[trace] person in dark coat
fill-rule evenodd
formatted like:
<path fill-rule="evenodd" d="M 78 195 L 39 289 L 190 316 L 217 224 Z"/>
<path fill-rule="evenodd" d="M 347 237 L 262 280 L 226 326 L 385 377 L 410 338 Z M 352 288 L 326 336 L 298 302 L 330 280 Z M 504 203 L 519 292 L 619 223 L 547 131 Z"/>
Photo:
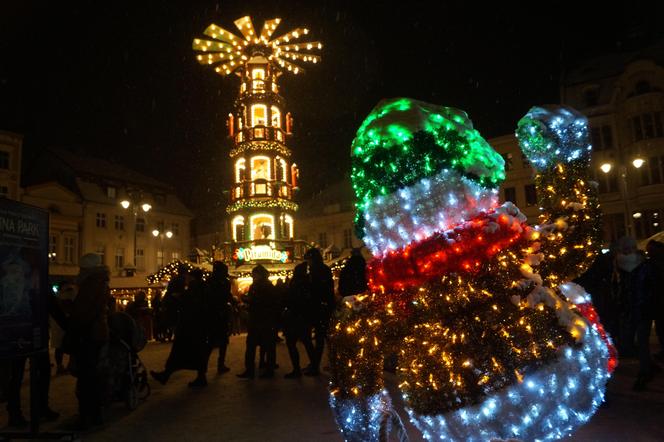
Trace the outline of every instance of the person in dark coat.
<path fill-rule="evenodd" d="M 338 289 L 340 297 L 350 296 L 362 293 L 367 290 L 366 267 L 366 262 L 358 248 L 352 248 L 351 255 L 346 262 L 339 275 L 339 285 Z"/>
<path fill-rule="evenodd" d="M 637 391 L 645 390 L 648 382 L 652 379 L 656 366 L 652 360 L 650 350 L 650 336 L 652 328 L 653 319 L 655 319 L 659 293 L 664 283 L 664 245 L 652 240 L 647 243 L 647 260 L 639 266 L 635 294 L 633 305 L 633 316 L 635 320 L 637 333 L 637 345 L 639 361 L 639 371 L 633 389 Z"/>
<path fill-rule="evenodd" d="M 236 375 L 240 378 L 253 379 L 255 375 L 255 364 L 256 350 L 258 346 L 265 349 L 267 360 L 266 367 L 260 377 L 265 378 L 273 377 L 276 357 L 276 344 L 275 335 L 279 312 L 279 305 L 277 296 L 275 292 L 275 288 L 269 280 L 269 272 L 261 265 L 257 265 L 252 271 L 253 282 L 244 301 L 248 308 L 248 314 L 247 335 L 245 357 L 245 372 Z"/>
<path fill-rule="evenodd" d="M 76 388 L 79 404 L 80 425 L 82 429 L 103 424 L 102 408 L 106 386 L 106 374 L 101 367 L 100 363 L 109 340 L 108 315 L 108 308 L 110 295 L 109 284 L 109 269 L 104 266 L 100 255 L 90 253 L 83 256 L 80 261 L 80 272 L 77 279 L 78 293 L 71 307 L 67 333 L 71 334 L 68 340 L 72 344 L 71 354 L 75 367 L 75 374 L 78 378 Z"/>
<path fill-rule="evenodd" d="M 620 313 L 618 309 L 619 304 L 612 296 L 612 276 L 614 272 L 615 250 L 615 245 L 606 253 L 599 254 L 588 270 L 575 281 L 584 288 L 591 296 L 593 305 L 605 329 L 614 340 L 619 339 L 619 323 Z"/>
<path fill-rule="evenodd" d="M 305 347 L 311 365 L 315 359 L 315 350 L 312 343 L 310 330 L 307 326 L 307 315 L 311 301 L 311 285 L 307 273 L 307 263 L 301 263 L 294 268 L 293 277 L 289 285 L 285 301 L 285 306 L 283 318 L 285 338 L 293 370 L 283 377 L 290 379 L 298 378 L 302 376 L 299 354 L 296 344 L 300 340 Z"/>
<path fill-rule="evenodd" d="M 182 299 L 185 292 L 187 269 L 183 266 L 178 270 L 178 274 L 173 277 L 169 282 L 165 293 L 160 303 L 159 313 L 157 313 L 162 330 L 162 341 L 169 341 L 173 339 L 174 332 L 180 318 Z"/>
<path fill-rule="evenodd" d="M 7 364 L 9 365 L 6 395 L 7 395 L 8 427 L 27 428 L 28 422 L 23 415 L 21 408 L 21 396 L 20 392 L 26 368 L 27 358 L 23 356 L 12 360 Z M 39 410 L 39 420 L 50 421 L 59 418 L 60 414 L 52 410 L 49 406 L 49 395 L 51 371 L 49 353 L 45 351 L 34 356 L 34 362 L 36 366 L 37 376 L 36 388 L 38 392 Z M 68 320 L 61 308 L 55 296 L 49 292 L 47 296 L 47 311 L 58 327 L 63 330 L 67 329 Z M 47 334 L 45 341 L 50 340 Z"/>
<path fill-rule="evenodd" d="M 207 386 L 206 372 L 210 352 L 209 337 L 208 308 L 205 290 L 202 278 L 203 274 L 201 269 L 193 269 L 190 274 L 190 280 L 183 296 L 180 320 L 176 327 L 174 341 L 163 372 L 150 371 L 151 375 L 162 384 L 166 384 L 172 373 L 178 370 L 185 369 L 197 371 L 197 378 L 188 385 L 193 388 Z"/>
<path fill-rule="evenodd" d="M 210 325 L 210 344 L 212 349 L 218 348 L 219 352 L 217 362 L 217 374 L 227 373 L 230 369 L 225 364 L 225 359 L 229 341 L 230 329 L 232 299 L 228 268 L 222 261 L 216 261 L 213 265 L 213 270 L 207 284 L 207 296 L 209 303 Z"/>
<path fill-rule="evenodd" d="M 313 329 L 315 336 L 315 347 L 314 359 L 309 367 L 304 370 L 304 375 L 315 376 L 320 375 L 320 365 L 324 349 L 324 344 L 327 337 L 327 332 L 332 314 L 335 308 L 334 289 L 334 284 L 330 268 L 324 264 L 322 256 L 318 249 L 312 248 L 305 253 L 304 257 L 307 262 L 307 267 L 311 289 L 311 302 L 307 316 L 310 322 L 310 329 Z"/>
<path fill-rule="evenodd" d="M 613 275 L 614 299 L 619 316 L 619 333 L 616 339 L 618 351 L 621 357 L 636 357 L 638 353 L 635 341 L 638 319 L 636 315 L 635 303 L 638 296 L 637 291 L 637 283 L 639 275 L 639 266 L 644 262 L 644 255 L 636 248 L 636 241 L 629 237 L 622 237 L 618 242 Z"/>

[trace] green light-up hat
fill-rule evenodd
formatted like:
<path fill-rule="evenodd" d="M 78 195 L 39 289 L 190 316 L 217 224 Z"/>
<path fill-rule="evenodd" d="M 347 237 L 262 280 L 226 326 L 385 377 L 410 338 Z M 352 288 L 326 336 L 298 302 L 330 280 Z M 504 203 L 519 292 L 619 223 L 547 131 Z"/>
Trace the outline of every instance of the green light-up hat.
<path fill-rule="evenodd" d="M 362 232 L 362 213 L 378 197 L 390 194 L 446 170 L 450 170 L 487 188 L 498 188 L 505 177 L 503 158 L 490 146 L 473 126 L 466 113 L 460 110 L 405 98 L 385 99 L 375 107 L 361 125 L 352 144 L 352 181 L 356 196 L 358 213 L 356 218 L 358 233 Z"/>

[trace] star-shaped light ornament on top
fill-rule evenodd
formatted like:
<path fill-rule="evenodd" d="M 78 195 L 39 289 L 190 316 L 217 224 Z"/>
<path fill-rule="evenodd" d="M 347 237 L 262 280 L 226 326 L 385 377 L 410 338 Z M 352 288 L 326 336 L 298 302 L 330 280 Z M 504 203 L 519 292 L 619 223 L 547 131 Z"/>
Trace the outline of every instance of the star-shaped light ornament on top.
<path fill-rule="evenodd" d="M 272 64 L 295 74 L 301 73 L 305 70 L 293 62 L 308 62 L 316 64 L 321 61 L 321 57 L 310 52 L 322 49 L 322 43 L 317 41 L 307 42 L 296 42 L 300 38 L 308 34 L 309 30 L 305 28 L 298 28 L 271 40 L 271 38 L 282 19 L 277 18 L 266 20 L 260 33 L 256 33 L 250 16 L 246 16 L 236 20 L 234 24 L 240 30 L 242 37 L 236 35 L 212 23 L 203 33 L 212 39 L 193 39 L 193 49 L 197 51 L 197 59 L 200 64 L 207 65 L 216 65 L 214 69 L 218 74 L 225 76 L 233 72 L 240 73 L 245 64 L 258 57 L 264 57 Z"/>

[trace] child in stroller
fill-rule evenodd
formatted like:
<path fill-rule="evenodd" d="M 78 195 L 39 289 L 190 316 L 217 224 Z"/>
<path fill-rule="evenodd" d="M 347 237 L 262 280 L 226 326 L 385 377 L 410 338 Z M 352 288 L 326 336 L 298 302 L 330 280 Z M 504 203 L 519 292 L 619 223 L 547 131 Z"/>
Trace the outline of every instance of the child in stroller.
<path fill-rule="evenodd" d="M 147 340 L 142 329 L 136 323 L 131 316 L 123 312 L 113 312 L 109 317 L 110 340 L 108 349 L 109 371 L 109 388 L 112 400 L 123 400 L 131 411 L 136 408 L 140 400 L 146 399 L 150 393 L 150 387 L 148 383 L 147 371 L 137 354 L 145 347 Z"/>

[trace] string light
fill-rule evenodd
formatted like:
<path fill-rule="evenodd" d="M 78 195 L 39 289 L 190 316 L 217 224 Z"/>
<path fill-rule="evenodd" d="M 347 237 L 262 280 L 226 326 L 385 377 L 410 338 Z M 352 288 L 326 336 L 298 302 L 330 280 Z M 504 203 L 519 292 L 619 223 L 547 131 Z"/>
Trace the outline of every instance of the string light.
<path fill-rule="evenodd" d="M 298 205 L 292 201 L 276 198 L 266 200 L 246 199 L 237 201 L 227 206 L 226 211 L 230 214 L 245 209 L 253 209 L 258 208 L 262 209 L 269 208 L 278 208 L 289 211 L 298 211 Z"/>
<path fill-rule="evenodd" d="M 503 159 L 481 138 L 463 112 L 403 99 L 382 101 L 366 119 L 353 142 L 353 184 L 357 197 L 358 225 L 376 258 L 369 264 L 369 292 L 346 298 L 330 333 L 330 403 L 345 440 L 382 440 L 387 416 L 394 414 L 382 383 L 383 355 L 397 354 L 400 386 L 410 418 L 426 439 L 459 440 L 485 440 L 498 439 L 545 440 L 565 437 L 589 419 L 602 401 L 605 384 L 615 364 L 614 350 L 585 292 L 568 282 L 592 263 L 598 242 L 595 237 L 599 214 L 594 191 L 587 178 L 589 150 L 586 120 L 573 110 L 561 108 L 535 108 L 519 122 L 518 133 L 524 152 L 537 168 L 536 184 L 542 209 L 541 225 L 528 227 L 525 216 L 511 203 L 498 204 L 495 190 L 504 177 Z"/>
<path fill-rule="evenodd" d="M 252 20 L 248 15 L 233 22 L 240 31 L 244 38 L 238 36 L 212 23 L 203 33 L 215 40 L 199 39 L 194 39 L 192 44 L 193 50 L 200 51 L 196 58 L 200 64 L 211 65 L 217 64 L 215 71 L 221 75 L 227 75 L 239 69 L 246 69 L 246 63 L 235 63 L 236 58 L 247 61 L 258 54 L 296 74 L 303 72 L 303 68 L 285 60 L 284 57 L 307 63 L 317 63 L 321 61 L 321 56 L 312 54 L 306 51 L 322 49 L 322 43 L 316 41 L 308 42 L 301 42 L 294 45 L 284 44 L 308 34 L 308 29 L 298 28 L 274 40 L 269 40 L 281 20 L 279 18 L 267 20 L 258 36 L 254 29 Z"/>

